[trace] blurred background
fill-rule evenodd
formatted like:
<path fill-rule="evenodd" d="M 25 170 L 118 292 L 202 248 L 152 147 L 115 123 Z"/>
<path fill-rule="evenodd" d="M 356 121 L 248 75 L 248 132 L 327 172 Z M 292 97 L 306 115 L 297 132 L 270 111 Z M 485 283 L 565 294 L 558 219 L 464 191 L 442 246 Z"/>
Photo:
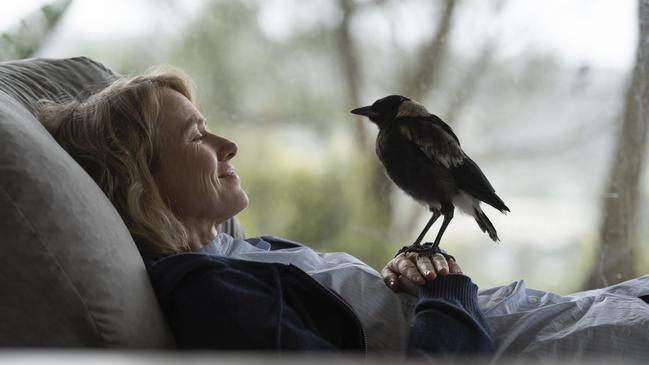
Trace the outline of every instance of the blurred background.
<path fill-rule="evenodd" d="M 492 243 L 472 218 L 456 214 L 441 245 L 456 256 L 466 272 L 484 289 L 524 278 L 530 287 L 562 293 L 608 285 L 649 272 L 648 184 L 644 171 L 649 119 L 649 91 L 648 6 L 643 0 L 486 0 L 114 0 L 4 1 L 0 19 L 0 59 L 88 56 L 124 75 L 140 72 L 155 64 L 171 64 L 183 68 L 197 84 L 199 106 L 214 131 L 236 141 L 241 149 L 234 163 L 252 203 L 239 217 L 248 236 L 271 234 L 303 242 L 324 251 L 347 251 L 380 270 L 399 247 L 412 242 L 430 216 L 427 208 L 413 201 L 387 180 L 374 152 L 376 126 L 348 113 L 387 94 L 403 94 L 420 101 L 454 128 L 465 150 L 481 167 L 512 212 L 506 216 L 488 207 L 484 209 L 500 233 L 501 244 Z M 434 239 L 439 223 L 429 231 L 428 240 Z"/>

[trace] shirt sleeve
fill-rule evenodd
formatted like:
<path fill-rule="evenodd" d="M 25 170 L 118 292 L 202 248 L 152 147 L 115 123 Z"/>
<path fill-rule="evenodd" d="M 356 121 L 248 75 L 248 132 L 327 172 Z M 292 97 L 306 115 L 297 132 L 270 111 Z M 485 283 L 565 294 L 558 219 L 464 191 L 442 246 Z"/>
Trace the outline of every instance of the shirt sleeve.
<path fill-rule="evenodd" d="M 415 319 L 409 342 L 409 354 L 416 356 L 431 356 L 437 358 L 461 356 L 487 356 L 494 352 L 494 340 L 487 323 L 478 305 L 477 298 L 478 287 L 466 276 L 458 274 L 452 274 L 445 277 L 440 277 L 422 286 L 419 293 L 419 301 L 415 309 Z"/>

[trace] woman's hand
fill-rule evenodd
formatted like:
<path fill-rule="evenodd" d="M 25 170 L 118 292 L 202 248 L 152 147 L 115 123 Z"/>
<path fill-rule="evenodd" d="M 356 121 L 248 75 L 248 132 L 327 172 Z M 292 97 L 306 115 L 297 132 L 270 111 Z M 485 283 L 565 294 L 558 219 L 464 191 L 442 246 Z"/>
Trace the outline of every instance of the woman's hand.
<path fill-rule="evenodd" d="M 426 281 L 434 280 L 438 275 L 445 276 L 451 273 L 462 273 L 461 268 L 453 258 L 447 259 L 443 254 L 439 253 L 434 254 L 431 258 L 412 252 L 400 254 L 388 262 L 381 271 L 385 284 L 395 292 L 403 291 L 414 296 L 418 296 L 418 286 L 424 285 Z"/>

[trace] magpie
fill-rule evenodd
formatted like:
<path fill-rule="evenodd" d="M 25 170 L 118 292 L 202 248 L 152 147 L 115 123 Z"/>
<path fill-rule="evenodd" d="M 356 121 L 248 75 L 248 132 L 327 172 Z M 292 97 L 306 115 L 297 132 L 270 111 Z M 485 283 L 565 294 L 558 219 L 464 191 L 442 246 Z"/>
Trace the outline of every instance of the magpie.
<path fill-rule="evenodd" d="M 439 245 L 442 237 L 454 214 L 455 206 L 467 214 L 473 216 L 481 230 L 487 233 L 493 241 L 499 241 L 496 229 L 480 207 L 480 202 L 487 203 L 504 214 L 510 210 L 498 195 L 480 168 L 462 149 L 458 139 L 451 127 L 434 114 L 429 113 L 422 104 L 401 95 L 390 95 L 376 101 L 371 105 L 354 109 L 350 113 L 367 117 L 378 126 L 379 130 L 376 142 L 376 152 L 390 179 L 399 187 L 414 199 L 427 205 L 433 214 L 413 244 L 402 248 L 397 254 L 404 252 L 416 252 L 429 255 L 440 252 Z M 421 245 L 422 239 L 433 224 L 440 216 L 444 217 L 434 242 Z"/>

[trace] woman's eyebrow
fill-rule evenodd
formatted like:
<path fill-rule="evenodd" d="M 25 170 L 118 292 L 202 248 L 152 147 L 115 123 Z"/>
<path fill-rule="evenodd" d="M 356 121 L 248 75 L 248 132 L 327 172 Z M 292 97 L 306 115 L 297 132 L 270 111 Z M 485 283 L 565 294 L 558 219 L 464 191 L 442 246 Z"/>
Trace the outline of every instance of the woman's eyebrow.
<path fill-rule="evenodd" d="M 188 130 L 195 125 L 202 124 L 200 123 L 205 123 L 205 119 L 200 115 L 194 114 L 188 118 L 182 130 L 184 132 Z"/>

